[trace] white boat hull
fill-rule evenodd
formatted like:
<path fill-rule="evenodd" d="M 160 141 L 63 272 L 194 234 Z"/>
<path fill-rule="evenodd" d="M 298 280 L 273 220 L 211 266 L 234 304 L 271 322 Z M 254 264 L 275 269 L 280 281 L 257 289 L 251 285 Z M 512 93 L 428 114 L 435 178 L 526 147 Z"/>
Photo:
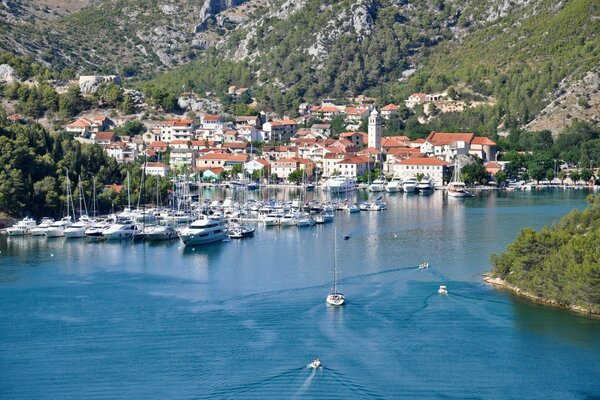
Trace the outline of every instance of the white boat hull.
<path fill-rule="evenodd" d="M 63 237 L 65 228 L 63 227 L 50 227 L 46 229 L 44 233 L 46 237 Z"/>
<path fill-rule="evenodd" d="M 332 293 L 327 296 L 326 300 L 327 304 L 334 306 L 340 306 L 344 304 L 345 303 L 345 299 L 343 294 L 339 293 Z"/>
<path fill-rule="evenodd" d="M 228 237 L 225 231 L 221 231 L 223 232 L 210 233 L 206 235 L 202 234 L 190 234 L 180 233 L 179 237 L 182 243 L 186 246 L 202 245 L 222 241 L 227 237 Z"/>
<path fill-rule="evenodd" d="M 86 228 L 84 227 L 82 228 L 74 229 L 70 229 L 68 228 L 64 230 L 64 236 L 68 238 L 80 238 L 85 237 L 85 232 Z"/>
<path fill-rule="evenodd" d="M 11 236 L 23 236 L 28 234 L 30 229 L 18 227 L 11 227 L 6 229 L 8 235 Z"/>

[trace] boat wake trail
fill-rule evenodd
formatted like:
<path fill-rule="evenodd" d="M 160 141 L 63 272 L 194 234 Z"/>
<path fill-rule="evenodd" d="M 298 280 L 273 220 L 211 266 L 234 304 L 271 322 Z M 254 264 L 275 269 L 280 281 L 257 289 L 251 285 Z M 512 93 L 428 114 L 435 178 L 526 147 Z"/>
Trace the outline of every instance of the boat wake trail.
<path fill-rule="evenodd" d="M 441 279 L 442 280 L 447 282 L 453 280 L 443 273 L 439 271 L 434 267 L 430 267 L 426 270 L 429 272 L 433 275 Z"/>
<path fill-rule="evenodd" d="M 357 383 L 353 380 L 346 377 L 341 373 L 332 369 L 327 368 L 327 375 L 331 377 L 333 381 L 341 385 L 345 389 L 350 391 L 352 395 L 347 397 L 365 398 L 374 399 L 385 399 L 385 397 L 375 392 L 369 388 L 367 388 Z M 341 393 L 343 391 L 338 391 Z"/>
<path fill-rule="evenodd" d="M 511 303 L 499 300 L 497 300 L 486 298 L 471 296 L 458 293 L 454 292 L 451 292 L 450 295 L 471 300 L 485 301 L 486 302 L 501 304 L 510 305 Z"/>
<path fill-rule="evenodd" d="M 220 389 L 213 390 L 213 391 L 200 398 L 212 399 L 217 398 L 224 398 L 230 396 L 238 397 L 240 392 L 247 393 L 264 387 L 271 384 L 274 384 L 283 378 L 287 378 L 292 376 L 296 376 L 300 371 L 304 371 L 305 367 L 301 368 L 295 368 L 266 378 L 257 382 L 251 382 L 234 386 L 225 387 Z"/>
<path fill-rule="evenodd" d="M 341 280 L 341 282 L 350 282 L 354 280 L 359 279 L 366 278 L 374 276 L 388 274 L 396 272 L 406 271 L 410 270 L 414 270 L 415 268 L 411 266 L 412 267 L 402 267 L 385 270 L 366 274 L 356 275 L 351 276 Z"/>
<path fill-rule="evenodd" d="M 298 398 L 306 392 L 309 388 L 317 372 L 317 369 L 312 369 L 310 374 L 303 383 L 301 387 L 299 389 L 292 397 L 293 399 L 297 399 Z"/>

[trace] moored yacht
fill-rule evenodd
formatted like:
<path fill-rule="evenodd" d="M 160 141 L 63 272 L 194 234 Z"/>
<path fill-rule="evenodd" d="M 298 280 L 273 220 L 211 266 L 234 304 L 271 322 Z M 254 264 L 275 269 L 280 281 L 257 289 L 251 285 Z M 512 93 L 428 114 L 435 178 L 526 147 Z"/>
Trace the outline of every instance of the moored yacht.
<path fill-rule="evenodd" d="M 397 177 L 393 177 L 391 181 L 387 183 L 386 187 L 385 188 L 388 193 L 396 193 L 401 191 L 403 182 L 401 178 Z"/>
<path fill-rule="evenodd" d="M 151 227 L 147 229 L 147 239 L 150 241 L 161 241 L 175 239 L 179 236 L 175 228 L 169 225 L 159 225 L 157 226 Z"/>
<path fill-rule="evenodd" d="M 433 185 L 430 179 L 428 178 L 422 178 L 420 182 L 418 182 L 417 186 L 417 190 L 418 190 L 420 194 L 429 194 L 431 193 L 433 189 Z"/>
<path fill-rule="evenodd" d="M 6 229 L 9 236 L 20 236 L 29 234 L 29 232 L 37 226 L 36 221 L 32 218 L 26 217 L 19 221 L 14 225 Z"/>
<path fill-rule="evenodd" d="M 210 218 L 205 215 L 201 215 L 201 217 L 193 222 L 190 226 L 181 230 L 179 236 L 182 243 L 186 246 L 206 244 L 221 241 L 227 237 L 226 229 L 224 225 L 223 220 Z"/>
<path fill-rule="evenodd" d="M 280 225 L 280 222 L 284 215 L 283 213 L 277 212 L 271 212 L 264 216 L 263 221 L 264 225 L 268 227 L 269 226 L 276 226 Z"/>
<path fill-rule="evenodd" d="M 64 236 L 64 230 L 72 224 L 70 215 L 58 221 L 56 221 L 49 226 L 44 232 L 45 237 L 60 237 Z"/>
<path fill-rule="evenodd" d="M 415 193 L 417 190 L 417 183 L 416 179 L 413 178 L 409 178 L 403 182 L 403 191 L 406 193 Z"/>
<path fill-rule="evenodd" d="M 87 216 L 81 216 L 79 220 L 68 227 L 64 231 L 64 236 L 68 238 L 80 238 L 85 237 L 85 233 L 88 228 L 93 225 L 93 221 Z"/>
<path fill-rule="evenodd" d="M 98 220 L 90 226 L 84 231 L 85 236 L 92 239 L 95 238 L 104 238 L 103 234 L 115 221 L 103 220 Z"/>
<path fill-rule="evenodd" d="M 46 217 L 43 217 L 39 225 L 37 227 L 30 229 L 29 233 L 33 236 L 43 236 L 45 232 L 46 229 L 53 223 L 54 223 L 54 219 Z"/>
<path fill-rule="evenodd" d="M 385 190 L 385 185 L 386 187 L 387 180 L 383 176 L 376 179 L 368 186 L 369 191 L 374 192 L 381 192 Z"/>
<path fill-rule="evenodd" d="M 326 181 L 326 185 L 327 189 L 332 193 L 343 193 L 354 190 L 358 187 L 355 179 L 351 177 L 347 176 L 335 176 Z"/>
<path fill-rule="evenodd" d="M 297 221 L 296 214 L 294 213 L 287 213 L 281 218 L 280 223 L 281 226 L 295 226 L 297 225 Z"/>
<path fill-rule="evenodd" d="M 134 234 L 139 230 L 135 222 L 131 221 L 121 221 L 113 224 L 107 229 L 103 233 L 103 237 L 108 240 L 113 240 L 128 239 L 132 238 Z"/>

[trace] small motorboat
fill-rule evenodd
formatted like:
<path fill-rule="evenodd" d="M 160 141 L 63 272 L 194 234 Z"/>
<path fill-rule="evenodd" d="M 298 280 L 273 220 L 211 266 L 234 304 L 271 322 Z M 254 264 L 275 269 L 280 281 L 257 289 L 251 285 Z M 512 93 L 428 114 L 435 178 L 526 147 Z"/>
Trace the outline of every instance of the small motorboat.
<path fill-rule="evenodd" d="M 423 262 L 419 265 L 419 269 L 428 269 L 429 267 L 429 263 L 427 262 Z"/>
<path fill-rule="evenodd" d="M 244 226 L 238 226 L 240 225 L 232 227 L 228 230 L 228 235 L 230 239 L 240 239 L 249 237 L 254 235 L 255 229 L 254 227 Z"/>
<path fill-rule="evenodd" d="M 317 368 L 321 367 L 321 363 L 319 359 L 320 358 L 314 358 L 307 366 L 307 368 L 317 369 Z"/>
<path fill-rule="evenodd" d="M 349 240 L 350 238 L 351 237 L 347 234 L 343 236 L 344 240 Z"/>
<path fill-rule="evenodd" d="M 447 295 L 448 294 L 447 287 L 444 285 L 440 285 L 439 290 L 438 288 L 438 293 L 443 295 Z"/>

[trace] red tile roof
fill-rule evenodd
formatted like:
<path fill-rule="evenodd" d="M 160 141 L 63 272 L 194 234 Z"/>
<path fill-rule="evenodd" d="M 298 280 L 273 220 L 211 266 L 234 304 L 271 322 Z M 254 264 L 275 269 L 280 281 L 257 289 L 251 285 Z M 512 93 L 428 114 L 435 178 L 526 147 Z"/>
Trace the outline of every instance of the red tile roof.
<path fill-rule="evenodd" d="M 114 132 L 97 132 L 94 137 L 94 141 L 105 141 L 107 140 L 112 141 L 115 139 L 115 135 Z"/>
<path fill-rule="evenodd" d="M 292 119 L 287 119 L 289 120 L 285 120 L 273 121 L 271 122 L 271 126 L 278 126 L 293 125 L 297 125 L 297 123 L 296 121 Z"/>
<path fill-rule="evenodd" d="M 67 125 L 67 127 L 89 127 L 93 125 L 91 122 L 85 119 L 79 119 L 74 122 Z"/>
<path fill-rule="evenodd" d="M 380 155 L 381 153 L 382 152 L 377 149 L 372 147 L 368 147 L 368 148 L 362 150 L 357 154 L 361 155 L 366 154 Z"/>
<path fill-rule="evenodd" d="M 496 143 L 490 139 L 486 137 L 474 137 L 472 141 L 471 140 L 471 144 L 478 145 L 496 145 Z"/>
<path fill-rule="evenodd" d="M 147 162 L 146 164 L 146 168 L 150 167 L 157 168 L 169 168 L 169 166 L 165 164 L 158 162 Z M 142 164 L 142 168 L 144 167 Z"/>
<path fill-rule="evenodd" d="M 470 144 L 473 139 L 474 135 L 473 133 L 451 133 L 431 132 L 427 138 L 426 141 L 435 145 L 439 146 L 448 145 L 455 142 L 459 141 L 463 141 Z"/>
<path fill-rule="evenodd" d="M 368 157 L 358 156 L 350 156 L 341 160 L 338 164 L 356 164 L 373 163 L 372 159 Z"/>
<path fill-rule="evenodd" d="M 215 122 L 221 121 L 222 119 L 220 116 L 216 115 L 211 115 L 207 114 L 202 117 L 203 122 L 204 121 L 208 121 Z"/>
<path fill-rule="evenodd" d="M 395 111 L 399 110 L 399 107 L 397 105 L 393 104 L 389 104 L 387 105 L 380 110 L 383 111 Z"/>
<path fill-rule="evenodd" d="M 165 142 L 161 141 L 154 141 L 156 142 L 151 142 L 148 146 L 148 147 L 159 148 L 167 148 L 168 146 L 169 145 Z"/>

